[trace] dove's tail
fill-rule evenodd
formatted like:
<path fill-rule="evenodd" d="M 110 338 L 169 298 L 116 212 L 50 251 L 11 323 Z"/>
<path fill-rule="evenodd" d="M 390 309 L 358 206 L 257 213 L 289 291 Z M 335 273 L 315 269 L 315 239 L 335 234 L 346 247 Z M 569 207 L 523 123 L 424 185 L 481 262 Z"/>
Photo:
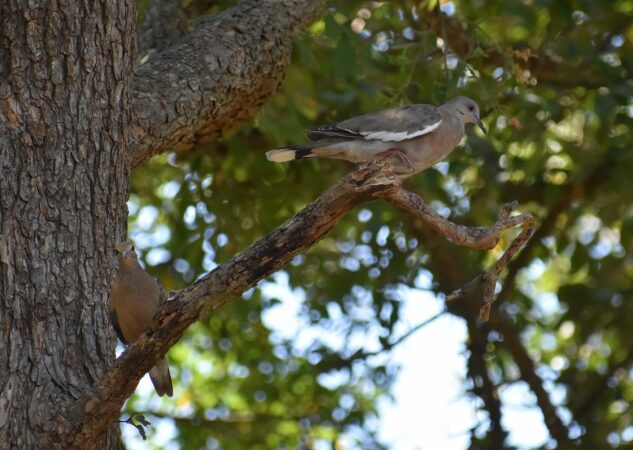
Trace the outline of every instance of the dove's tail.
<path fill-rule="evenodd" d="M 307 144 L 290 146 L 272 150 L 266 152 L 266 156 L 269 161 L 276 162 L 284 162 L 319 156 L 312 151 L 319 146 L 312 143 Z"/>
<path fill-rule="evenodd" d="M 166 355 L 149 371 L 150 378 L 158 395 L 161 396 L 166 395 L 170 397 L 173 396 L 173 389 L 172 382 L 169 370 L 169 365 Z"/>

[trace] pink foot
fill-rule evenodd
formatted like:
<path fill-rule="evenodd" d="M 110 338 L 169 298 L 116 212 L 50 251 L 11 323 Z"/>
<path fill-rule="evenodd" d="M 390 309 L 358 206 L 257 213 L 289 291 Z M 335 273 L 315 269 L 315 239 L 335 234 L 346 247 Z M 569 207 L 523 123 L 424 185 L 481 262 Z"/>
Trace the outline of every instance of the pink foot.
<path fill-rule="evenodd" d="M 410 171 L 414 171 L 414 166 L 411 160 L 408 156 L 406 152 L 400 149 L 396 148 L 391 148 L 384 151 L 378 153 L 375 155 L 379 158 L 384 159 L 391 157 L 394 157 L 400 160 Z"/>

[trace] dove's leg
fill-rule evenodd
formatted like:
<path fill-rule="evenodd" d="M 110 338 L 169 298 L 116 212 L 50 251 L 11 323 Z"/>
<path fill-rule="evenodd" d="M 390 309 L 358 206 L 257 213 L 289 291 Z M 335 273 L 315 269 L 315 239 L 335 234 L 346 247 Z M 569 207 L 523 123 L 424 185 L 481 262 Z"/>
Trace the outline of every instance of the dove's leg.
<path fill-rule="evenodd" d="M 375 154 L 378 158 L 385 159 L 390 157 L 394 157 L 400 160 L 410 171 L 414 171 L 414 166 L 411 160 L 408 156 L 406 152 L 400 149 L 396 148 L 390 148 L 386 150 Z"/>

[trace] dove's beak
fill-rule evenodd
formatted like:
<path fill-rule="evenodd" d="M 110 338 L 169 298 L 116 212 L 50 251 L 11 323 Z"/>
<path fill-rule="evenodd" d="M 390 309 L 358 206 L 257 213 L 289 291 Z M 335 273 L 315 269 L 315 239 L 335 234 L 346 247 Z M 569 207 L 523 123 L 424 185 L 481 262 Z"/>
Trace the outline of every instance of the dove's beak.
<path fill-rule="evenodd" d="M 480 118 L 479 117 L 475 117 L 475 119 L 476 123 L 483 132 L 485 134 L 487 134 L 487 131 Z"/>

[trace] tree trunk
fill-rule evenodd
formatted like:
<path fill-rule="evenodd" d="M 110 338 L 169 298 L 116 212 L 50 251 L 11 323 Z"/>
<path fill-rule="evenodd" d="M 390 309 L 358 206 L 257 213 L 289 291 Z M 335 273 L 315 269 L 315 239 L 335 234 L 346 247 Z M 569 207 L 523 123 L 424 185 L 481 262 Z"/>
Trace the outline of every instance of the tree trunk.
<path fill-rule="evenodd" d="M 134 0 L 110 2 L 68 2 L 3 0 L 0 5 L 0 335 L 0 448 L 39 449 L 54 425 L 54 420 L 87 391 L 112 363 L 115 342 L 106 307 L 115 265 L 113 250 L 116 242 L 125 236 L 129 170 L 127 154 L 130 137 L 130 81 L 134 62 L 136 5 Z M 113 427 L 95 443 L 95 449 L 119 448 L 118 427 Z"/>
<path fill-rule="evenodd" d="M 95 388 L 113 362 L 115 338 L 105 309 L 116 263 L 113 249 L 126 235 L 130 167 L 211 127 L 214 134 L 252 115 L 265 98 L 276 90 L 289 62 L 292 38 L 321 13 L 325 0 L 247 0 L 213 19 L 199 22 L 182 45 L 192 51 L 178 53 L 188 64 L 166 65 L 164 59 L 134 75 L 133 64 L 136 59 L 136 3 L 132 0 L 104 2 L 0 0 L 0 335 L 0 448 L 67 448 L 77 425 L 82 431 L 81 447 L 119 448 L 119 436 L 114 426 L 104 435 L 102 423 L 92 431 L 82 428 L 88 413 L 105 415 L 105 411 L 88 411 L 88 405 L 110 400 L 99 396 Z M 141 113 L 162 108 L 177 108 L 179 114 L 149 117 L 132 113 L 132 97 Z M 202 89 L 182 91 L 181 81 L 190 87 L 193 75 Z M 188 74 L 168 70 L 174 67 L 197 67 L 201 69 Z M 109 406 L 105 426 L 114 421 Z"/>

